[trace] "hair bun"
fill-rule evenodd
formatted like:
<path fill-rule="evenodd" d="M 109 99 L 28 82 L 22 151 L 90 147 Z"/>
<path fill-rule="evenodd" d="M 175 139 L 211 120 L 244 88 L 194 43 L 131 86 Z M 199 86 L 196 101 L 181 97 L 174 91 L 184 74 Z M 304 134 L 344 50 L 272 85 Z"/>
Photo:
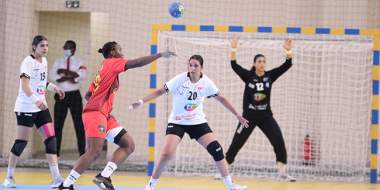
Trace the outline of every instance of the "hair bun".
<path fill-rule="evenodd" d="M 103 53 L 103 49 L 101 48 L 99 48 L 98 51 L 99 53 Z"/>

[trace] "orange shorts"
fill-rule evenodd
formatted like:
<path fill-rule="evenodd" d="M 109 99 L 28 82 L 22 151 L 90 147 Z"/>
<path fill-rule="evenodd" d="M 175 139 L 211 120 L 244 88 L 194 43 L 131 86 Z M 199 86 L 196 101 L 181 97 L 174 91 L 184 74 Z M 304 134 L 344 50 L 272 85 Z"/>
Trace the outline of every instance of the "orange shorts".
<path fill-rule="evenodd" d="M 120 126 L 115 118 L 111 115 L 107 117 L 103 114 L 101 112 L 95 111 L 90 111 L 88 112 L 83 112 L 82 116 L 85 132 L 86 137 L 96 137 L 105 139 L 107 135 L 108 132 L 113 129 Z"/>

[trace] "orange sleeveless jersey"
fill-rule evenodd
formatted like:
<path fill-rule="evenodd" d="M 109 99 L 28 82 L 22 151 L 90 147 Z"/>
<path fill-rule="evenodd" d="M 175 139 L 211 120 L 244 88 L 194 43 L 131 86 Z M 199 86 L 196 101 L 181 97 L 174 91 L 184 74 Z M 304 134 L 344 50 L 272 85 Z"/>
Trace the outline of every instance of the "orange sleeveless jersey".
<path fill-rule="evenodd" d="M 91 95 L 86 105 L 85 104 L 84 112 L 91 111 L 98 111 L 102 113 L 106 116 L 108 116 L 112 110 L 113 103 L 116 92 L 119 87 L 119 78 L 118 76 L 120 73 L 125 71 L 125 65 L 127 62 L 127 60 L 123 58 L 110 58 L 103 61 L 96 77 L 91 83 L 88 90 L 91 94 Z"/>

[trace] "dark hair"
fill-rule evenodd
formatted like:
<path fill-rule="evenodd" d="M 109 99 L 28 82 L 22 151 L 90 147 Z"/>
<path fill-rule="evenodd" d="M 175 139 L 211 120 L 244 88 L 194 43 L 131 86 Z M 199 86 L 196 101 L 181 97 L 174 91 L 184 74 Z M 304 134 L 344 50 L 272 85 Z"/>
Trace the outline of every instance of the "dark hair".
<path fill-rule="evenodd" d="M 264 58 L 266 57 L 262 54 L 257 54 L 254 56 L 253 63 L 255 63 L 256 62 L 258 58 L 263 57 Z M 251 69 L 251 71 L 255 71 L 255 66 L 253 65 Z"/>
<path fill-rule="evenodd" d="M 41 35 L 38 35 L 34 37 L 32 42 L 32 46 L 36 46 L 42 41 L 46 40 L 47 42 L 47 38 L 45 36 Z M 32 47 L 33 51 L 35 51 L 34 47 L 33 49 Z"/>
<path fill-rule="evenodd" d="M 104 58 L 109 58 L 111 55 L 111 51 L 116 49 L 117 44 L 118 46 L 117 42 L 113 41 L 112 42 L 108 42 L 103 45 L 104 46 L 97 51 L 102 54 Z"/>
<path fill-rule="evenodd" d="M 68 49 L 76 50 L 76 45 L 75 41 L 71 40 L 67 40 L 64 45 L 64 47 L 68 47 Z"/>
<path fill-rule="evenodd" d="M 197 60 L 200 64 L 203 69 L 203 60 L 202 56 L 195 54 L 197 55 L 193 55 L 189 58 L 189 62 L 192 58 L 193 59 Z"/>

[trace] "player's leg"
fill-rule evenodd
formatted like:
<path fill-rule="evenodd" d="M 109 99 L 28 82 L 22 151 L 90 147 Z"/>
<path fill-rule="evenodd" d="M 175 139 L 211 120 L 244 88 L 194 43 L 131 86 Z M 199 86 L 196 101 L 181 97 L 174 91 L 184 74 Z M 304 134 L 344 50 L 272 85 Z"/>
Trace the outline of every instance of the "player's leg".
<path fill-rule="evenodd" d="M 110 177 L 115 170 L 117 169 L 118 165 L 125 161 L 126 158 L 134 152 L 135 146 L 133 139 L 122 126 L 119 125 L 114 117 L 110 115 L 107 122 L 108 130 L 106 138 L 110 142 L 117 144 L 119 147 L 115 150 L 111 159 L 107 164 L 101 173 L 98 174 L 92 181 L 100 188 L 109 190 L 114 188 Z"/>
<path fill-rule="evenodd" d="M 104 140 L 106 136 L 106 132 L 107 120 L 105 116 L 99 112 L 95 111 L 91 112 L 86 112 L 82 114 L 84 126 L 85 126 L 85 130 L 87 141 L 87 149 L 85 153 L 81 156 L 75 164 L 73 169 L 71 170 L 69 175 L 64 181 L 57 189 L 68 189 L 73 188 L 73 185 L 84 171 L 99 157 L 101 153 Z"/>
<path fill-rule="evenodd" d="M 190 137 L 196 139 L 198 143 L 202 145 L 209 153 L 213 158 L 218 169 L 222 176 L 224 183 L 226 186 L 228 190 L 243 190 L 247 188 L 244 186 L 237 185 L 233 183 L 230 175 L 228 169 L 228 165 L 224 156 L 223 149 L 219 142 L 217 140 L 214 134 L 206 122 L 203 124 L 197 125 L 192 127 L 192 128 L 187 131 L 189 133 Z"/>
<path fill-rule="evenodd" d="M 260 128 L 269 140 L 270 142 L 273 147 L 276 157 L 277 165 L 280 176 L 281 179 L 289 181 L 295 181 L 297 180 L 293 177 L 289 176 L 287 172 L 287 153 L 284 139 L 280 128 L 275 119 L 271 116 L 272 117 L 267 117 L 261 125 L 259 125 Z"/>
<path fill-rule="evenodd" d="M 31 134 L 35 116 L 31 113 L 16 113 L 17 121 L 17 130 L 16 139 L 11 149 L 8 162 L 7 173 L 6 177 L 3 183 L 4 188 L 5 187 L 15 187 L 14 173 L 19 158 L 25 148 L 26 147 L 29 135 Z"/>
<path fill-rule="evenodd" d="M 16 136 L 16 140 L 15 140 L 10 152 L 8 163 L 7 174 L 3 184 L 4 187 L 15 187 L 14 173 L 20 155 L 21 155 L 27 144 L 28 138 L 32 131 L 32 127 L 33 127 L 36 114 L 32 113 L 24 113 L 16 112 L 17 123 Z"/>
<path fill-rule="evenodd" d="M 70 172 L 67 178 L 60 185 L 57 189 L 59 190 L 64 189 L 69 189 L 73 188 L 73 185 L 84 172 L 100 155 L 102 150 L 102 146 L 104 141 L 104 138 L 94 137 L 87 137 L 87 150 L 78 160 L 75 164 L 73 169 Z"/>
<path fill-rule="evenodd" d="M 68 108 L 67 101 L 67 97 L 64 99 L 60 99 L 58 94 L 55 94 L 54 99 L 55 97 L 54 112 L 54 128 L 56 136 L 57 146 L 57 154 L 58 158 L 60 155 L 61 143 L 62 139 L 62 135 L 64 124 L 65 119 L 67 115 Z"/>
<path fill-rule="evenodd" d="M 60 174 L 58 165 L 57 152 L 57 144 L 54 127 L 52 123 L 52 120 L 50 115 L 49 110 L 44 110 L 39 112 L 38 111 L 35 123 L 39 133 L 42 138 L 43 141 L 45 146 L 45 152 L 52 178 L 52 183 L 50 187 L 55 188 L 59 186 L 59 184 L 63 182 L 63 179 Z"/>
<path fill-rule="evenodd" d="M 70 97 L 69 102 L 69 107 L 70 111 L 74 124 L 75 131 L 77 140 L 77 144 L 79 152 L 79 156 L 80 155 L 84 154 L 85 150 L 85 135 L 83 123 L 82 118 L 82 114 L 83 106 L 82 99 L 81 95 L 79 91 L 72 92 L 73 95 Z"/>
<path fill-rule="evenodd" d="M 158 180 L 169 161 L 175 156 L 176 150 L 184 135 L 185 131 L 183 127 L 183 126 L 178 125 L 169 123 L 167 127 L 166 134 L 160 156 L 158 160 L 155 164 L 155 166 L 151 177 L 147 186 L 146 185 L 146 190 L 153 190 L 155 187 Z"/>
<path fill-rule="evenodd" d="M 240 150 L 244 145 L 247 140 L 253 131 L 255 127 L 254 121 L 251 120 L 249 121 L 250 127 L 248 128 L 245 127 L 239 123 L 235 132 L 231 143 L 226 153 L 226 160 L 228 164 L 232 164 L 234 161 L 236 156 Z"/>

